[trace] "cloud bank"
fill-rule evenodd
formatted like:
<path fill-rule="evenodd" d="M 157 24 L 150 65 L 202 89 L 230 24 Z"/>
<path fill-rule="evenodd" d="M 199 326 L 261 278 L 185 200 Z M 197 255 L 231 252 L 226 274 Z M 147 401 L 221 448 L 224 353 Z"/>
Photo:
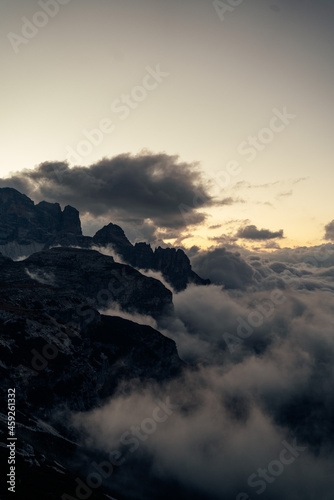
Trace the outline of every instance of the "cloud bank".
<path fill-rule="evenodd" d="M 168 493 L 161 489 L 159 498 L 165 499 L 173 492 L 173 498 L 211 500 L 253 500 L 260 495 L 269 500 L 321 499 L 331 500 L 334 483 L 333 469 L 334 449 L 334 372 L 332 366 L 334 351 L 334 246 L 329 244 L 318 248 L 278 251 L 271 254 L 245 252 L 243 256 L 226 250 L 204 252 L 194 251 L 192 258 L 209 269 L 214 279 L 232 282 L 234 286 L 212 285 L 205 287 L 189 286 L 186 290 L 174 295 L 175 315 L 164 320 L 159 326 L 160 331 L 176 341 L 179 353 L 189 366 L 180 377 L 163 386 L 152 384 L 139 387 L 135 380 L 125 389 L 120 386 L 118 394 L 102 407 L 88 413 L 79 413 L 74 416 L 74 425 L 85 432 L 85 443 L 106 453 L 118 449 L 126 459 L 119 476 L 128 477 L 133 464 L 140 464 L 141 472 L 132 482 L 138 499 L 150 498 L 150 491 L 141 482 L 143 476 L 170 486 Z M 152 415 L 159 401 L 168 399 L 173 403 L 173 410 L 164 421 L 152 423 Z"/>
<path fill-rule="evenodd" d="M 168 229 L 182 229 L 188 225 L 199 224 L 205 220 L 205 213 L 198 211 L 216 203 L 208 193 L 200 172 L 196 165 L 179 161 L 178 157 L 165 154 L 154 154 L 148 153 L 135 156 L 124 154 L 110 159 L 106 158 L 88 167 L 78 166 L 70 168 L 66 162 L 46 162 L 31 170 L 25 170 L 14 173 L 11 177 L 0 180 L 0 186 L 13 187 L 36 200 L 56 201 L 61 203 L 74 205 L 83 214 L 89 214 L 95 217 L 107 216 L 113 219 L 143 224 L 145 220 L 151 220 L 155 226 Z M 231 204 L 233 200 L 229 197 L 221 204 Z"/>

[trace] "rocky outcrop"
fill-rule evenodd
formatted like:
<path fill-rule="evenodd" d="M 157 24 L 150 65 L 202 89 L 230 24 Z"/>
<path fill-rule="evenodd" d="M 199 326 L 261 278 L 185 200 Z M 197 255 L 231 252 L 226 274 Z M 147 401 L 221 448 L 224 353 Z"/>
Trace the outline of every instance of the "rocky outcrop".
<path fill-rule="evenodd" d="M 115 250 L 118 253 L 127 260 L 132 256 L 133 246 L 128 239 L 125 234 L 122 228 L 110 222 L 107 226 L 105 226 L 94 235 L 92 239 L 95 244 L 101 247 L 111 245 Z"/>
<path fill-rule="evenodd" d="M 101 254 L 95 250 L 72 248 L 63 248 L 59 247 L 35 253 L 25 260 L 17 262 L 6 260 L 2 266 L 0 261 L 0 280 L 7 283 L 31 284 L 32 282 L 49 285 L 56 289 L 67 289 L 75 296 L 82 296 L 89 300 L 92 305 L 101 310 L 105 310 L 117 304 L 123 309 L 129 312 L 150 315 L 156 318 L 173 311 L 172 294 L 160 281 L 143 275 L 138 271 L 127 265 L 115 263 L 112 257 Z"/>
<path fill-rule="evenodd" d="M 32 283 L 2 283 L 0 285 L 0 324 L 1 334 L 0 353 L 3 387 L 16 386 L 21 400 L 27 408 L 42 404 L 43 411 L 38 412 L 38 416 L 48 415 L 49 410 L 65 401 L 69 409 L 82 411 L 90 409 L 106 398 L 111 396 L 118 385 L 123 381 L 139 378 L 160 381 L 166 380 L 179 373 L 183 365 L 177 354 L 175 342 L 148 326 L 137 324 L 119 317 L 101 315 L 84 297 L 74 294 L 71 290 L 54 288 L 47 285 Z"/>
<path fill-rule="evenodd" d="M 0 252 L 15 258 L 30 254 L 31 252 L 44 247 L 56 235 L 60 235 L 71 234 L 77 236 L 82 235 L 79 213 L 75 208 L 69 206 L 65 207 L 63 211 L 58 203 L 50 203 L 43 201 L 35 205 L 33 201 L 23 194 L 12 188 L 0 188 Z"/>
<path fill-rule="evenodd" d="M 99 246 L 106 246 L 111 245 L 117 253 L 127 262 L 131 265 L 139 269 L 152 270 L 161 272 L 166 281 L 171 284 L 176 291 L 180 291 L 185 289 L 189 283 L 194 283 L 198 285 L 207 285 L 211 281 L 200 278 L 191 268 L 190 260 L 182 249 L 157 247 L 154 252 L 149 244 L 142 242 L 132 245 L 125 235 L 123 230 L 118 226 L 113 224 L 109 224 L 97 232 L 93 239 L 94 243 Z"/>
<path fill-rule="evenodd" d="M 66 205 L 62 213 L 60 232 L 73 234 L 78 236 L 82 235 L 81 224 L 79 216 L 79 211 L 73 207 Z"/>
<path fill-rule="evenodd" d="M 158 247 L 154 251 L 149 244 L 141 242 L 134 245 L 128 240 L 122 228 L 111 223 L 101 229 L 92 237 L 82 235 L 81 225 L 78 211 L 70 206 L 66 206 L 63 211 L 58 203 L 50 203 L 43 201 L 36 205 L 26 196 L 11 188 L 0 188 L 0 252 L 14 259 L 26 257 L 36 252 L 56 246 L 88 248 L 95 246 L 102 247 L 111 246 L 124 262 L 138 269 L 158 271 L 162 273 L 163 277 L 177 291 L 184 290 L 190 282 L 199 285 L 208 285 L 210 281 L 201 278 L 193 271 L 188 256 L 180 249 Z"/>
<path fill-rule="evenodd" d="M 75 499 L 76 478 L 86 476 L 87 460 L 101 463 L 105 458 L 84 447 L 79 435 L 71 428 L 70 411 L 86 411 L 101 405 L 121 387 L 125 389 L 128 383 L 133 387 L 134 381 L 163 383 L 180 374 L 185 364 L 178 357 L 175 342 L 152 328 L 120 318 L 101 315 L 84 295 L 80 295 L 62 276 L 66 269 L 63 260 L 65 256 L 69 260 L 70 255 L 57 248 L 58 253 L 52 250 L 39 255 L 40 265 L 37 270 L 35 258 L 28 262 L 15 262 L 0 257 L 0 372 L 2 383 L 0 389 L 0 459 L 7 463 L 8 454 L 7 441 L 7 415 L 3 414 L 7 406 L 7 388 L 15 388 L 17 405 L 15 434 L 17 438 L 16 447 L 16 468 L 17 472 L 16 493 L 17 498 L 31 498 L 43 500 L 61 498 L 69 491 Z M 73 252 L 71 261 L 77 261 L 76 268 L 90 284 L 90 277 L 106 269 L 103 255 L 100 260 L 95 251 L 87 253 L 94 258 L 90 266 L 84 251 L 79 251 L 76 256 Z M 24 272 L 25 265 L 29 267 L 31 274 L 38 271 L 50 272 L 49 265 L 53 259 L 62 269 L 58 274 L 53 267 L 55 279 L 62 281 L 62 286 L 40 283 Z M 115 472 L 116 479 L 92 492 L 91 499 L 107 499 L 115 494 L 113 489 L 118 476 Z M 8 498 L 6 481 L 0 481 L 0 498 Z M 109 266 L 115 265 L 110 257 L 107 261 Z"/>

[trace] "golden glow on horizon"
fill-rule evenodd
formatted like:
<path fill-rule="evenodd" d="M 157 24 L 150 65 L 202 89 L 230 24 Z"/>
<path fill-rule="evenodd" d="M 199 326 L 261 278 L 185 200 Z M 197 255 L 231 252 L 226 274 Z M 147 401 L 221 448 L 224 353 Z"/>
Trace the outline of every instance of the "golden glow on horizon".
<path fill-rule="evenodd" d="M 230 243 L 243 248 L 244 248 L 250 251 L 258 251 L 270 253 L 274 253 L 276 250 L 285 248 L 312 247 L 329 243 L 322 239 L 316 239 L 311 241 L 300 239 L 285 239 L 281 240 L 277 239 L 269 240 L 247 240 L 239 239 Z M 219 246 L 224 247 L 226 244 L 207 239 L 207 235 L 203 236 L 198 235 L 182 240 L 181 245 L 189 250 L 192 246 L 196 246 L 203 250 Z M 179 246 L 180 242 L 176 239 L 164 239 L 164 243 Z M 270 243 L 280 245 L 276 248 L 266 248 L 266 245 Z"/>
<path fill-rule="evenodd" d="M 275 240 L 281 247 L 310 246 L 323 243 L 324 228 L 334 217 L 332 205 L 333 168 L 332 125 L 334 110 L 332 95 L 334 72 L 332 61 L 333 31 L 319 11 L 317 22 L 306 5 L 302 12 L 292 4 L 276 13 L 262 2 L 246 2 L 222 24 L 210 2 L 180 0 L 176 3 L 150 0 L 122 2 L 82 2 L 65 4 L 57 16 L 15 54 L 9 42 L 1 45 L 0 53 L 5 75 L 11 75 L 2 82 L 4 99 L 0 129 L 2 141 L 0 175 L 4 177 L 11 171 L 33 168 L 43 161 L 66 161 L 68 146 L 77 150 L 87 131 L 92 131 L 105 117 L 113 121 L 116 130 L 104 135 L 101 143 L 94 146 L 79 164 L 88 166 L 105 156 L 110 157 L 129 152 L 134 155 L 143 149 L 180 156 L 180 161 L 197 162 L 209 182 L 233 160 L 240 164 L 240 173 L 229 180 L 224 188 L 215 188 L 216 199 L 233 198 L 233 204 L 203 208 L 208 217 L 203 226 L 186 230 L 193 235 L 182 243 L 188 247 L 196 245 L 206 248 L 216 243 L 210 237 L 233 236 L 241 225 L 251 224 L 274 231 L 283 229 L 285 239 Z M 113 111 L 112 103 L 124 94 L 128 95 L 143 82 L 148 66 L 158 66 L 168 75 L 143 99 L 133 103 L 125 120 Z M 23 15 L 31 18 L 36 9 L 35 3 L 19 0 L 7 3 L 6 31 L 19 31 Z M 285 110 L 295 116 L 287 126 L 267 140 L 274 109 Z M 265 139 L 255 147 L 256 154 L 251 162 L 240 146 L 261 136 Z M 223 224 L 218 230 L 209 230 L 208 225 Z M 244 246 L 263 244 L 242 240 Z"/>

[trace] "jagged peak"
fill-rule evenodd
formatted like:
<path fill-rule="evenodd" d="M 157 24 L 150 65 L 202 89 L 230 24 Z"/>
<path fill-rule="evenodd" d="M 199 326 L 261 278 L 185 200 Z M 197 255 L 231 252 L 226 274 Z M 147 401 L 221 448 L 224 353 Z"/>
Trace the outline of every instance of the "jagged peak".
<path fill-rule="evenodd" d="M 121 245 L 125 247 L 132 248 L 133 246 L 126 236 L 124 230 L 119 226 L 110 222 L 110 223 L 98 231 L 96 233 L 93 237 L 94 242 L 101 244 L 106 244 L 110 243 L 111 244 L 116 243 L 117 245 Z"/>
<path fill-rule="evenodd" d="M 5 202 L 10 199 L 14 199 L 14 198 L 23 200 L 27 203 L 32 204 L 30 205 L 35 205 L 33 201 L 26 195 L 22 193 L 16 189 L 11 187 L 0 187 L 0 202 Z"/>

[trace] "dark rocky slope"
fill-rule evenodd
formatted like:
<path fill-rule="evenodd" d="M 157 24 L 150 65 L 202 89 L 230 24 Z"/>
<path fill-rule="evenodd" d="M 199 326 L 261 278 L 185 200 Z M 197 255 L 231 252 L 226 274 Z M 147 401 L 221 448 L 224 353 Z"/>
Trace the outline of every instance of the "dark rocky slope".
<path fill-rule="evenodd" d="M 161 384 L 181 373 L 184 365 L 178 356 L 175 343 L 150 327 L 137 324 L 120 318 L 101 315 L 93 306 L 94 275 L 97 283 L 101 273 L 114 269 L 118 271 L 120 265 L 112 262 L 112 258 L 108 258 L 91 251 L 78 250 L 54 249 L 22 262 L 14 262 L 0 256 L 0 372 L 2 382 L 0 396 L 0 457 L 6 464 L 8 455 L 6 447 L 7 428 L 6 401 L 8 388 L 16 387 L 17 484 L 16 498 L 30 500 L 60 499 L 65 492 L 74 494 L 76 477 L 83 477 L 92 460 L 98 461 L 103 459 L 85 448 L 76 432 L 70 426 L 66 416 L 72 411 L 85 411 L 100 405 L 121 386 L 134 380 L 141 384 L 152 380 Z M 26 267 L 33 273 L 41 272 L 49 273 L 51 264 L 55 279 L 53 284 L 41 284 L 26 274 Z M 105 499 L 114 494 L 114 481 L 108 485 L 103 485 L 91 494 L 92 499 Z M 155 287 L 156 281 L 143 277 L 133 269 L 134 282 Z M 72 274 L 67 271 L 64 260 L 74 259 Z M 0 498 L 7 498 L 6 483 L 1 481 Z M 76 287 L 76 271 L 79 283 L 85 279 L 92 285 Z M 127 497 L 117 494 L 118 500 Z"/>
<path fill-rule="evenodd" d="M 191 268 L 190 260 L 182 249 L 157 247 L 154 251 L 149 244 L 143 242 L 132 245 L 125 235 L 123 230 L 117 225 L 111 223 L 98 231 L 93 238 L 94 243 L 99 246 L 106 246 L 111 245 L 118 254 L 127 262 L 131 265 L 139 269 L 160 271 L 167 282 L 171 284 L 176 291 L 180 291 L 186 288 L 188 283 L 194 283 L 198 285 L 207 285 L 211 281 L 200 278 Z"/>
<path fill-rule="evenodd" d="M 79 213 L 76 209 L 70 206 L 66 206 L 62 212 L 59 203 L 48 203 L 43 201 L 35 205 L 31 199 L 12 188 L 0 188 L 0 251 L 6 254 L 12 254 L 15 258 L 24 255 L 24 251 L 31 253 L 36 249 L 41 249 L 51 241 L 55 235 L 64 235 L 69 234 L 79 237 L 82 235 Z"/>
<path fill-rule="evenodd" d="M 82 294 L 91 300 L 96 307 L 105 308 L 111 305 L 115 302 L 128 312 L 137 312 L 155 317 L 172 312 L 172 294 L 160 281 L 143 275 L 138 271 L 127 265 L 115 263 L 112 257 L 100 254 L 98 251 L 73 248 L 54 248 L 34 254 L 18 265 L 27 271 L 29 275 L 42 280 L 48 280 L 58 287 L 72 289 L 75 293 Z"/>

